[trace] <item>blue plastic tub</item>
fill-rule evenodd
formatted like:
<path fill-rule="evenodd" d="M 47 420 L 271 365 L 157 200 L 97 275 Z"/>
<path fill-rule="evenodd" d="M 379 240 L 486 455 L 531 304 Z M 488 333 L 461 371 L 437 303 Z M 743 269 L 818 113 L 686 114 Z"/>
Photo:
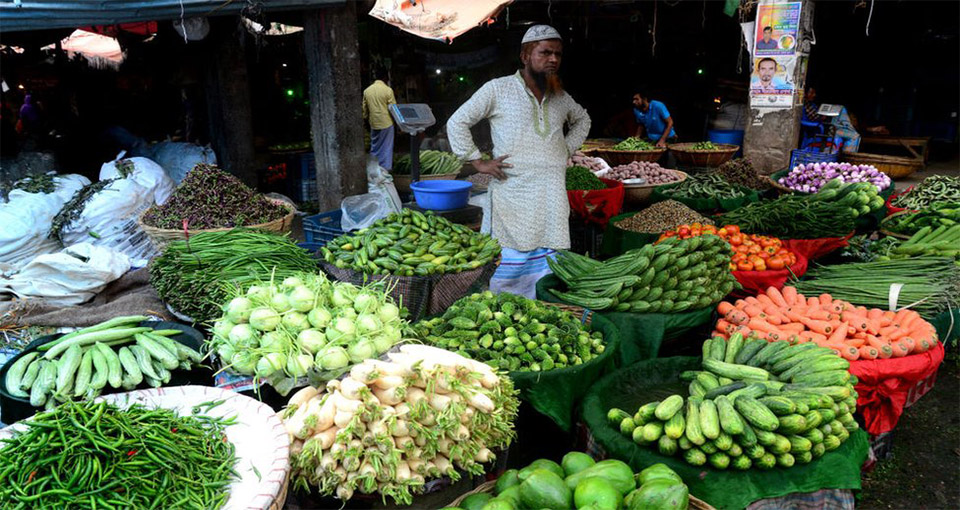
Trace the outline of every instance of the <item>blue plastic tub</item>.
<path fill-rule="evenodd" d="M 733 156 L 738 157 L 742 156 L 742 151 L 744 135 L 744 130 L 708 130 L 707 135 L 707 140 L 719 144 L 728 144 L 740 146 L 742 148 Z"/>
<path fill-rule="evenodd" d="M 410 183 L 417 205 L 422 209 L 442 211 L 459 209 L 467 206 L 473 184 L 467 181 L 451 180 L 433 180 L 429 181 L 421 181 Z"/>

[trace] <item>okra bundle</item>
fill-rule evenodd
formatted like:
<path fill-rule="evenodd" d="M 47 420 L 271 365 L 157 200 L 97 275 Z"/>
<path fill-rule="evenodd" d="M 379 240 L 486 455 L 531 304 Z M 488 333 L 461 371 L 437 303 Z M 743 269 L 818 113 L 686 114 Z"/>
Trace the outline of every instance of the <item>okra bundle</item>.
<path fill-rule="evenodd" d="M 569 252 L 560 252 L 555 260 L 547 259 L 551 269 L 567 286 L 567 292 L 551 289 L 552 293 L 563 301 L 590 309 L 642 313 L 672 313 L 714 305 L 738 286 L 729 269 L 730 246 L 718 236 L 703 236 L 686 239 L 669 238 L 657 244 L 629 251 L 604 263 Z"/>
<path fill-rule="evenodd" d="M 369 227 L 334 239 L 319 251 L 326 261 L 340 268 L 347 268 L 367 274 L 388 274 L 400 276 L 425 276 L 434 274 L 457 273 L 479 268 L 489 263 L 499 255 L 501 250 L 498 242 L 487 235 L 474 232 L 464 225 L 453 223 L 428 211 L 424 213 L 404 208 L 401 213 L 394 213 L 378 221 Z"/>
<path fill-rule="evenodd" d="M 849 363 L 830 349 L 810 343 L 792 345 L 785 341 L 773 342 L 743 336 L 736 332 L 728 342 L 718 336 L 703 343 L 703 370 L 682 372 L 679 377 L 689 383 L 689 396 L 672 395 L 663 400 L 644 404 L 632 415 L 615 407 L 608 412 L 608 421 L 637 444 L 655 446 L 663 456 L 682 455 L 687 463 L 697 466 L 708 464 L 717 469 L 771 469 L 777 466 L 788 468 L 796 463 L 805 464 L 840 446 L 859 426 L 853 417 L 856 406 L 855 377 L 848 373 Z"/>
<path fill-rule="evenodd" d="M 546 371 L 585 363 L 604 352 L 603 335 L 597 331 L 591 332 L 571 313 L 541 302 L 506 293 L 496 295 L 487 291 L 463 298 L 454 303 L 442 316 L 416 323 L 413 329 L 424 342 L 507 371 Z"/>
<path fill-rule="evenodd" d="M 171 381 L 171 370 L 180 369 L 189 370 L 202 360 L 202 354 L 168 337 L 182 333 L 179 329 L 160 330 L 136 326 L 148 318 L 143 316 L 127 316 L 116 318 L 66 335 L 42 345 L 13 362 L 4 379 L 5 390 L 12 396 L 29 399 L 32 406 L 50 408 L 73 399 L 92 399 L 99 395 L 106 386 L 131 390 L 145 381 L 152 387 L 159 387 Z"/>

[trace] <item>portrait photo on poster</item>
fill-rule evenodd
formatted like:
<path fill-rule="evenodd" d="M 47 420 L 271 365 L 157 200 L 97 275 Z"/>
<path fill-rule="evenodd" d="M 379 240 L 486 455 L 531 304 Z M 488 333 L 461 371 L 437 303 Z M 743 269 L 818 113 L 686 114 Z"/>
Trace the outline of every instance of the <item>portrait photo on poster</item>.
<path fill-rule="evenodd" d="M 758 7 L 757 19 L 755 27 L 754 52 L 754 57 L 773 56 L 789 56 L 796 55 L 801 7 L 801 2 L 789 2 L 763 5 Z"/>
<path fill-rule="evenodd" d="M 750 105 L 755 108 L 774 107 L 790 107 L 796 87 L 794 82 L 795 68 L 797 61 L 797 57 L 758 57 L 753 58 L 753 67 L 751 76 L 750 95 Z"/>

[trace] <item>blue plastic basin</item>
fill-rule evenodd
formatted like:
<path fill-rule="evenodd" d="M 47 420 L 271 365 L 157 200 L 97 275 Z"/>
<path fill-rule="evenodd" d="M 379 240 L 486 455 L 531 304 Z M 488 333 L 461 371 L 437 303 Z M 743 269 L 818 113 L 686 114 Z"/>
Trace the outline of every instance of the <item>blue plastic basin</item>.
<path fill-rule="evenodd" d="M 422 209 L 442 211 L 459 209 L 465 207 L 468 203 L 472 183 L 467 181 L 449 180 L 431 180 L 410 183 L 417 205 Z"/>
<path fill-rule="evenodd" d="M 739 157 L 742 153 L 744 134 L 744 130 L 708 130 L 707 135 L 708 140 L 714 143 L 719 143 L 737 145 L 741 147 L 735 155 L 735 157 Z"/>

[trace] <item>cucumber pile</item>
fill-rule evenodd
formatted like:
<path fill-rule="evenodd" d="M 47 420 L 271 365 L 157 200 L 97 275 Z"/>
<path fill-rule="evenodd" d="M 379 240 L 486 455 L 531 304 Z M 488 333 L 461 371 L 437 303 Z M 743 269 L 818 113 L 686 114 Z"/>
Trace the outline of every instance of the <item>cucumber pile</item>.
<path fill-rule="evenodd" d="M 474 232 L 464 225 L 456 224 L 429 211 L 425 213 L 404 208 L 401 213 L 393 213 L 367 228 L 334 239 L 319 251 L 325 260 L 339 268 L 348 268 L 361 273 L 403 276 L 425 276 L 434 274 L 457 273 L 479 268 L 489 263 L 499 255 L 501 250 L 499 243 L 488 235 Z"/>
<path fill-rule="evenodd" d="M 714 305 L 739 286 L 729 270 L 730 245 L 717 236 L 703 236 L 686 239 L 668 238 L 655 245 L 647 245 L 602 262 L 569 252 L 560 252 L 555 260 L 548 259 L 549 266 L 570 290 L 566 292 L 551 289 L 552 293 L 562 301 L 595 310 L 642 313 L 675 313 Z"/>
<path fill-rule="evenodd" d="M 5 390 L 12 396 L 29 399 L 31 406 L 53 408 L 59 402 L 66 402 L 76 398 L 93 399 L 107 386 L 131 390 L 145 381 L 152 387 L 158 387 L 171 381 L 171 370 L 179 369 L 189 370 L 203 359 L 200 353 L 168 337 L 183 333 L 178 329 L 158 330 L 137 325 L 149 318 L 142 316 L 123 316 L 66 335 L 42 345 L 13 362 L 4 379 Z"/>
<path fill-rule="evenodd" d="M 622 433 L 641 445 L 654 445 L 662 455 L 681 455 L 687 463 L 697 466 L 708 464 L 717 469 L 771 469 L 777 466 L 788 468 L 796 463 L 805 464 L 838 447 L 859 427 L 853 416 L 856 407 L 855 378 L 848 372 L 849 362 L 837 355 L 830 349 L 810 343 L 791 345 L 787 342 L 771 342 L 743 337 L 737 332 L 727 342 L 719 337 L 707 340 L 703 346 L 703 370 L 683 372 L 681 379 L 689 382 L 689 398 L 673 395 L 661 401 L 644 404 L 633 416 L 617 408 L 609 410 L 608 418 Z"/>
<path fill-rule="evenodd" d="M 506 293 L 494 295 L 490 290 L 459 299 L 440 317 L 418 322 L 414 326 L 417 336 L 427 343 L 507 371 L 546 371 L 586 363 L 605 351 L 600 331 L 591 332 L 571 313 L 537 301 Z"/>

